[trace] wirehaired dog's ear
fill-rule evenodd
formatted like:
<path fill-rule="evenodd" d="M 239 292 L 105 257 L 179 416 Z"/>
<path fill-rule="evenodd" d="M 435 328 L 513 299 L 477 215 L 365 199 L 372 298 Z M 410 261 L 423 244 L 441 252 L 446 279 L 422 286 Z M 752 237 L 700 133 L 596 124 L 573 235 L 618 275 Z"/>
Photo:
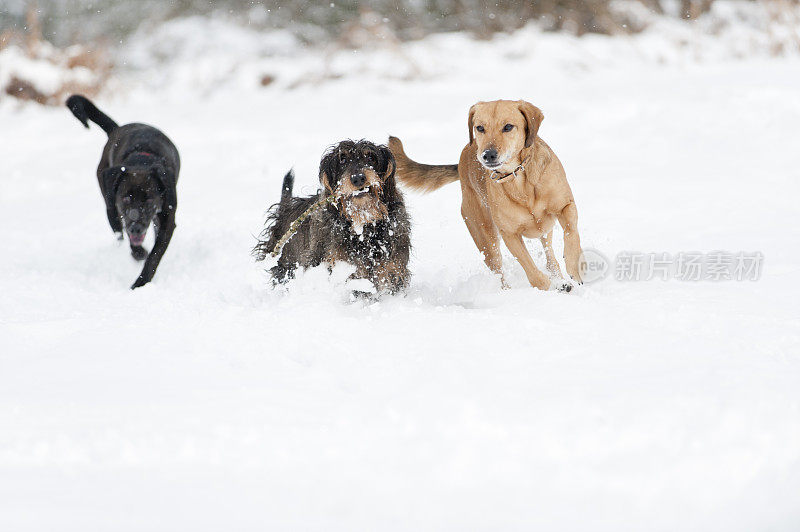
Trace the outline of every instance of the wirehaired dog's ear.
<path fill-rule="evenodd" d="M 319 178 L 321 184 L 326 192 L 333 195 L 334 189 L 334 184 L 331 180 L 331 176 L 335 175 L 336 170 L 336 166 L 340 153 L 338 149 L 332 149 L 327 152 L 320 161 Z"/>
<path fill-rule="evenodd" d="M 177 206 L 177 200 L 176 189 L 170 181 L 169 177 L 170 175 L 166 167 L 160 164 L 155 164 L 151 170 L 151 175 L 157 182 L 160 190 L 164 196 L 165 200 L 165 207 L 174 211 Z"/>
<path fill-rule="evenodd" d="M 380 163 L 378 171 L 383 178 L 393 178 L 396 170 L 396 163 L 393 154 L 386 146 L 381 145 L 378 148 L 380 159 Z"/>
<path fill-rule="evenodd" d="M 330 182 L 327 171 L 321 170 L 320 173 L 320 182 L 323 186 L 325 190 L 328 194 L 333 194 L 334 192 L 333 188 Z"/>
<path fill-rule="evenodd" d="M 392 153 L 387 147 L 382 145 L 379 148 L 381 162 L 379 170 L 383 181 L 382 188 L 384 202 L 390 200 L 396 196 L 396 180 L 395 176 L 396 168 L 396 162 Z"/>

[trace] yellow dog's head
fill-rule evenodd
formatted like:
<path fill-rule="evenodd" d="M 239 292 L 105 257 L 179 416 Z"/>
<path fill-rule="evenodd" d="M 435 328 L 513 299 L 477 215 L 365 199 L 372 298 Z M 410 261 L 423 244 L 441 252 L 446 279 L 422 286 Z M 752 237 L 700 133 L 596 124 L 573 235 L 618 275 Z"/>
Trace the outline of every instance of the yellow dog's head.
<path fill-rule="evenodd" d="M 476 142 L 477 161 L 485 168 L 499 172 L 510 172 L 520 165 L 524 157 L 521 151 L 532 146 L 544 117 L 540 109 L 525 101 L 498 100 L 490 102 L 479 102 L 470 108 L 468 122 L 470 143 Z"/>

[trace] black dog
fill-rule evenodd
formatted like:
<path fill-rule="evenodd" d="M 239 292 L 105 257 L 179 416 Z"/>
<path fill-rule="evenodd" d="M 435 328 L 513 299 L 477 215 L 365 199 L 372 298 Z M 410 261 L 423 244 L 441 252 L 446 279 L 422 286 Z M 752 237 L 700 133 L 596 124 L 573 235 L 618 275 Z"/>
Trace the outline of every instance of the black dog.
<path fill-rule="evenodd" d="M 294 277 L 294 271 L 298 265 L 306 268 L 320 265 L 324 260 L 331 269 L 336 261 L 344 261 L 356 266 L 356 272 L 350 277 L 370 280 L 378 292 L 386 291 L 396 293 L 406 287 L 410 276 L 407 266 L 410 254 L 410 224 L 401 193 L 396 189 L 394 157 L 387 147 L 362 140 L 357 142 L 346 140 L 331 148 L 321 159 L 319 178 L 323 188 L 311 197 L 292 197 L 294 174 L 290 171 L 284 178 L 281 200 L 270 209 L 266 228 L 253 252 L 258 261 L 274 252 L 281 239 L 291 231 L 295 231 L 283 247 L 277 265 L 270 270 L 275 283 L 284 282 Z M 310 209 L 314 209 L 295 229 L 290 226 Z"/>
<path fill-rule="evenodd" d="M 175 228 L 175 214 L 177 206 L 176 186 L 180 165 L 178 151 L 172 142 L 159 130 L 146 124 L 136 123 L 119 126 L 84 96 L 74 95 L 67 99 L 66 105 L 77 118 L 88 128 L 88 120 L 95 122 L 108 134 L 108 140 L 104 148 L 97 172 L 100 188 L 105 201 L 108 220 L 112 229 L 122 239 L 123 226 L 128 235 L 132 254 L 138 260 L 146 259 L 143 270 L 131 288 L 135 289 L 151 281 L 160 261 L 168 246 Z M 149 255 L 141 245 L 152 221 L 156 232 L 155 244 Z"/>

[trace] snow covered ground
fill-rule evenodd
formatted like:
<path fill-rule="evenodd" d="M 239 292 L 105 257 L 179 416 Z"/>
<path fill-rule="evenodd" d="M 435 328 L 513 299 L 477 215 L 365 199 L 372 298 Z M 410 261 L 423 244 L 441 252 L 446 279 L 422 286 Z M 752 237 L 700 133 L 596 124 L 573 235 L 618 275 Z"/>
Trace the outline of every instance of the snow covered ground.
<path fill-rule="evenodd" d="M 132 292 L 128 288 L 141 268 L 109 230 L 93 171 L 105 138 L 97 126 L 86 132 L 67 110 L 0 101 L 0 249 L 0 531 L 279 530 L 797 530 L 800 526 L 800 336 L 797 203 L 800 186 L 800 61 L 795 57 L 704 58 L 651 45 L 651 37 L 575 39 L 526 31 L 482 44 L 457 35 L 433 37 L 402 48 L 424 72 L 410 81 L 384 65 L 403 63 L 392 51 L 341 53 L 334 63 L 349 76 L 304 84 L 324 63 L 318 52 L 278 53 L 216 64 L 229 75 L 204 85 L 214 68 L 205 54 L 118 80 L 118 92 L 96 100 L 118 122 L 143 121 L 160 126 L 177 144 L 184 160 L 179 185 L 178 229 L 152 284 Z M 406 194 L 413 221 L 413 280 L 408 294 L 369 305 L 348 302 L 339 278 L 311 270 L 283 292 L 269 290 L 263 270 L 248 254 L 287 168 L 296 167 L 298 190 L 315 190 L 317 162 L 326 146 L 342 138 L 401 136 L 410 155 L 424 162 L 455 162 L 466 139 L 466 111 L 477 99 L 529 99 L 546 113 L 540 133 L 562 159 L 578 203 L 583 244 L 612 259 L 620 252 L 762 252 L 764 269 L 758 282 L 615 281 L 612 276 L 566 294 L 532 290 L 517 262 L 505 254 L 512 289 L 503 292 L 480 258 L 460 218 L 456 184 L 429 195 Z M 275 84 L 258 88 L 261 73 L 276 74 Z M 545 263 L 538 242 L 529 243 L 538 264 Z M 251 47 L 250 36 L 229 45 Z"/>

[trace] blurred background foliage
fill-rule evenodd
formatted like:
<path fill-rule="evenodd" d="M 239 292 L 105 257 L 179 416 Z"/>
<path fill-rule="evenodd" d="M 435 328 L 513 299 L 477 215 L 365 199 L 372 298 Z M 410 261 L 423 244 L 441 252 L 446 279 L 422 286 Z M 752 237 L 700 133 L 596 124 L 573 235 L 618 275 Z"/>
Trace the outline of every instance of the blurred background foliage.
<path fill-rule="evenodd" d="M 6 97 L 58 106 L 68 94 L 78 92 L 93 96 L 106 89 L 117 73 L 137 71 L 176 60 L 170 68 L 153 68 L 152 75 L 163 81 L 169 72 L 191 63 L 191 72 L 184 75 L 208 88 L 238 75 L 257 80 L 264 87 L 277 80 L 273 67 L 249 65 L 255 72 L 238 71 L 245 56 L 256 59 L 287 49 L 297 50 L 307 43 L 323 53 L 323 66 L 315 75 L 303 74 L 293 80 L 282 80 L 288 87 L 334 79 L 347 73 L 333 66 L 343 50 L 383 50 L 395 58 L 388 63 L 393 79 L 413 79 L 423 74 L 419 62 L 408 55 L 400 43 L 443 32 L 460 32 L 482 40 L 530 25 L 545 31 L 579 36 L 593 34 L 626 36 L 651 28 L 670 48 L 699 60 L 706 48 L 711 56 L 746 57 L 760 52 L 775 56 L 800 53 L 800 0 L 536 0 L 532 1 L 434 0 L 326 0 L 0 0 L 0 100 Z M 666 60 L 662 50 L 653 52 L 660 62 Z M 580 38 L 565 41 L 588 43 L 594 41 Z"/>
<path fill-rule="evenodd" d="M 187 16 L 224 15 L 259 29 L 288 28 L 305 42 L 323 42 L 335 38 L 351 24 L 386 24 L 399 40 L 413 40 L 434 32 L 466 31 L 479 38 L 486 38 L 498 32 L 511 31 L 533 21 L 546 30 L 570 32 L 579 35 L 590 33 L 612 34 L 637 32 L 643 29 L 631 17 L 630 4 L 681 19 L 692 20 L 709 10 L 714 0 L 551 0 L 517 1 L 502 0 L 491 2 L 476 0 L 374 0 L 367 2 L 348 0 L 318 1 L 298 0 L 0 0 L 0 32 L 28 32 L 33 23 L 44 39 L 60 46 L 81 42 L 103 40 L 118 42 L 142 26 L 155 24 L 168 19 Z"/>

